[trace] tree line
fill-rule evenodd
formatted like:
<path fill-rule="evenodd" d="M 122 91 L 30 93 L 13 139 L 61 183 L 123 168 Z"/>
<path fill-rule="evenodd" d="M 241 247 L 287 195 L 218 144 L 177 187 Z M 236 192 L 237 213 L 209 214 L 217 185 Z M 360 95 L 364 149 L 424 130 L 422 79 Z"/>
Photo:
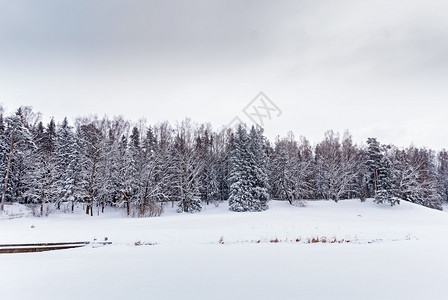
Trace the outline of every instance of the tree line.
<path fill-rule="evenodd" d="M 177 206 L 179 212 L 198 212 L 206 205 L 229 201 L 229 208 L 234 211 L 260 211 L 268 209 L 267 201 L 271 199 L 281 199 L 300 206 L 303 200 L 314 199 L 338 200 L 356 198 L 374 198 L 377 203 L 399 204 L 401 199 L 439 210 L 448 199 L 448 152 L 415 147 L 399 148 L 392 145 L 382 145 L 374 138 L 370 138 L 365 145 L 355 145 L 348 131 L 341 136 L 333 131 L 326 132 L 323 140 L 313 146 L 305 137 L 296 138 L 290 133 L 272 143 L 263 134 L 263 129 L 258 126 L 214 129 L 208 124 L 197 124 L 187 119 L 173 126 L 166 121 L 149 127 L 144 121 L 132 123 L 120 117 L 78 117 L 72 125 L 65 119 L 58 123 L 52 118 L 48 124 L 42 124 L 40 114 L 27 107 L 20 107 L 16 112 L 5 117 L 0 109 L 0 175 L 2 179 L 2 204 L 16 202 L 33 205 L 42 216 L 49 206 L 59 209 L 68 205 L 72 211 L 77 203 L 82 203 L 87 214 L 103 213 L 106 206 L 123 207 L 128 216 L 156 216 L 161 214 L 165 201 Z"/>

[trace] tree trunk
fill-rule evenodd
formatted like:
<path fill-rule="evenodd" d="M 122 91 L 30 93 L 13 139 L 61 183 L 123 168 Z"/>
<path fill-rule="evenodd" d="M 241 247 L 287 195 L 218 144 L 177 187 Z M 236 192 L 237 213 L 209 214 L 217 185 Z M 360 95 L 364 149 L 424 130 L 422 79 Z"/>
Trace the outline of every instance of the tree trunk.
<path fill-rule="evenodd" d="M 126 204 L 127 202 L 127 216 L 131 215 L 130 214 L 130 205 L 129 200 L 128 198 Z"/>
<path fill-rule="evenodd" d="M 4 204 L 6 195 L 7 187 L 9 176 L 10 169 L 13 151 L 14 149 L 14 136 L 15 128 L 13 128 L 11 135 L 11 144 L 9 156 L 8 161 L 7 169 L 5 179 L 5 183 L 2 198 L 1 200 L 0 211 L 4 211 Z"/>
<path fill-rule="evenodd" d="M 282 186 L 288 201 L 290 204 L 291 205 L 293 204 L 292 200 L 289 195 L 285 185 L 284 180 L 282 180 Z"/>
<path fill-rule="evenodd" d="M 87 206 L 88 206 L 87 213 L 87 215 L 90 208 L 90 215 L 93 216 L 93 208 L 94 192 L 93 190 L 94 178 L 96 170 L 96 160 L 94 160 L 92 168 L 92 171 L 89 184 L 89 202 Z"/>
<path fill-rule="evenodd" d="M 206 204 L 208 207 L 209 203 L 209 176 L 207 173 L 206 188 Z"/>

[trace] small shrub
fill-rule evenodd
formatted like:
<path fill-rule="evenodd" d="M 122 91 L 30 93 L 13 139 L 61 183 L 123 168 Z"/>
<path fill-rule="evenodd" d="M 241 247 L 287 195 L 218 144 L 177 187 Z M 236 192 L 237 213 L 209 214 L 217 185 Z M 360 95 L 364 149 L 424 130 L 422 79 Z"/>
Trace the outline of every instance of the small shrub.
<path fill-rule="evenodd" d="M 306 207 L 306 202 L 303 200 L 293 200 L 292 205 L 298 207 Z"/>
<path fill-rule="evenodd" d="M 45 205 L 37 204 L 30 204 L 29 207 L 31 208 L 32 214 L 33 216 L 38 217 L 43 217 L 43 216 L 47 217 L 51 214 L 50 213 L 54 212 L 54 208 L 52 204 L 43 204 Z"/>
<path fill-rule="evenodd" d="M 139 240 L 140 241 L 137 241 L 133 244 L 136 246 L 149 246 L 156 245 L 156 243 L 147 242 L 143 242 Z"/>
<path fill-rule="evenodd" d="M 141 204 L 131 205 L 130 210 L 130 216 L 133 217 L 157 217 L 161 215 L 162 214 L 164 210 L 163 208 L 163 204 L 158 202 L 153 201 L 145 204 Z"/>

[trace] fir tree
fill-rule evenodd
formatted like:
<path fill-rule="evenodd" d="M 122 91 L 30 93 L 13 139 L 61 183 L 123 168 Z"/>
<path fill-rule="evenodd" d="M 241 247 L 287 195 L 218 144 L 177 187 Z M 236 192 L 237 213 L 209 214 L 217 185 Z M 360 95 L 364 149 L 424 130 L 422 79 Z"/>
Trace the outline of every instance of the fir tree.
<path fill-rule="evenodd" d="M 231 183 L 230 187 L 229 206 L 230 210 L 238 212 L 251 211 L 251 204 L 254 202 L 253 185 L 251 173 L 253 158 L 249 150 L 249 139 L 246 128 L 241 125 L 239 125 L 236 130 L 234 140 L 234 148 L 232 152 L 231 161 L 230 181 Z"/>
<path fill-rule="evenodd" d="M 71 209 L 73 213 L 75 203 L 79 196 L 79 192 L 80 192 L 78 183 L 79 171 L 79 151 L 72 128 L 68 124 L 67 118 L 64 118 L 56 133 L 55 151 L 56 161 L 56 170 L 57 170 L 55 194 L 56 198 L 57 206 L 60 207 L 60 203 L 67 202 L 71 203 Z"/>
<path fill-rule="evenodd" d="M 373 189 L 376 203 L 389 203 L 393 206 L 400 203 L 399 199 L 394 195 L 393 184 L 392 169 L 390 160 L 383 152 L 382 148 L 377 140 L 373 138 L 369 138 L 367 142 L 368 146 L 368 152 L 369 156 L 367 164 L 371 173 L 371 182 Z"/>
<path fill-rule="evenodd" d="M 256 127 L 252 126 L 249 137 L 249 149 L 252 154 L 253 159 L 251 171 L 251 175 L 253 182 L 253 202 L 251 206 L 251 211 L 262 211 L 268 209 L 267 203 L 269 199 L 269 195 L 268 191 L 270 187 L 267 174 L 267 168 L 268 160 L 266 152 L 267 143 L 263 135 L 263 129 L 260 127 Z"/>
<path fill-rule="evenodd" d="M 30 130 L 31 126 L 26 121 L 23 108 L 19 108 L 15 114 L 7 118 L 6 119 L 7 126 L 5 130 L 5 134 L 7 139 L 7 144 L 13 146 L 10 147 L 11 161 L 9 174 L 5 178 L 4 182 L 8 184 L 6 186 L 5 201 L 13 201 L 26 202 L 27 200 L 25 193 L 27 189 L 27 179 L 32 169 L 34 158 L 34 154 L 37 148 Z M 28 109 L 24 110 L 28 112 Z"/>
<path fill-rule="evenodd" d="M 267 157 L 264 151 L 265 143 L 261 128 L 256 128 L 252 127 L 251 131 L 248 135 L 246 128 L 239 124 L 236 130 L 234 142 L 234 149 L 232 153 L 232 164 L 230 176 L 231 185 L 230 189 L 229 206 L 230 210 L 239 212 L 248 211 L 262 211 L 268 208 L 267 203 L 269 196 L 268 192 L 269 186 L 266 170 L 267 162 Z"/>
<path fill-rule="evenodd" d="M 27 179 L 25 184 L 26 188 L 24 195 L 26 196 L 28 201 L 40 204 L 40 215 L 47 215 L 48 211 L 43 209 L 47 203 L 54 202 L 55 197 L 59 196 L 55 192 L 57 181 L 56 159 L 54 154 L 55 144 L 55 129 L 54 120 L 52 119 L 48 126 L 44 129 L 42 122 L 38 124 L 34 139 L 36 142 L 37 148 L 33 155 L 33 162 L 27 174 Z"/>

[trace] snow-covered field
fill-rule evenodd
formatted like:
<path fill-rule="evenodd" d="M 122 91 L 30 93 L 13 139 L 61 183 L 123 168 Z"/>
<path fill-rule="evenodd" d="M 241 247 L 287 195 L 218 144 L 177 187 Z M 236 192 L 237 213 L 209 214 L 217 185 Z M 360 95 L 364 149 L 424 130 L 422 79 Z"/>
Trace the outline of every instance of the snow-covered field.
<path fill-rule="evenodd" d="M 88 246 L 83 248 L 39 253 L 0 255 L 0 299 L 448 299 L 448 291 L 445 286 L 448 269 L 448 214 L 405 202 L 395 207 L 356 200 L 346 200 L 338 203 L 323 201 L 309 201 L 306 207 L 294 207 L 285 202 L 271 201 L 269 211 L 259 213 L 229 213 L 226 202 L 217 207 L 210 205 L 200 214 L 177 214 L 168 205 L 162 217 L 140 219 L 126 218 L 119 212 L 110 211 L 106 214 L 92 217 L 81 214 L 53 214 L 46 218 L 25 217 L 19 218 L 4 218 L 0 220 L 0 244 L 38 242 L 88 241 L 109 239 L 113 245 L 95 248 Z M 17 207 L 11 208 L 17 215 L 27 215 Z M 325 239 L 327 243 L 310 243 L 313 239 L 321 241 Z"/>

